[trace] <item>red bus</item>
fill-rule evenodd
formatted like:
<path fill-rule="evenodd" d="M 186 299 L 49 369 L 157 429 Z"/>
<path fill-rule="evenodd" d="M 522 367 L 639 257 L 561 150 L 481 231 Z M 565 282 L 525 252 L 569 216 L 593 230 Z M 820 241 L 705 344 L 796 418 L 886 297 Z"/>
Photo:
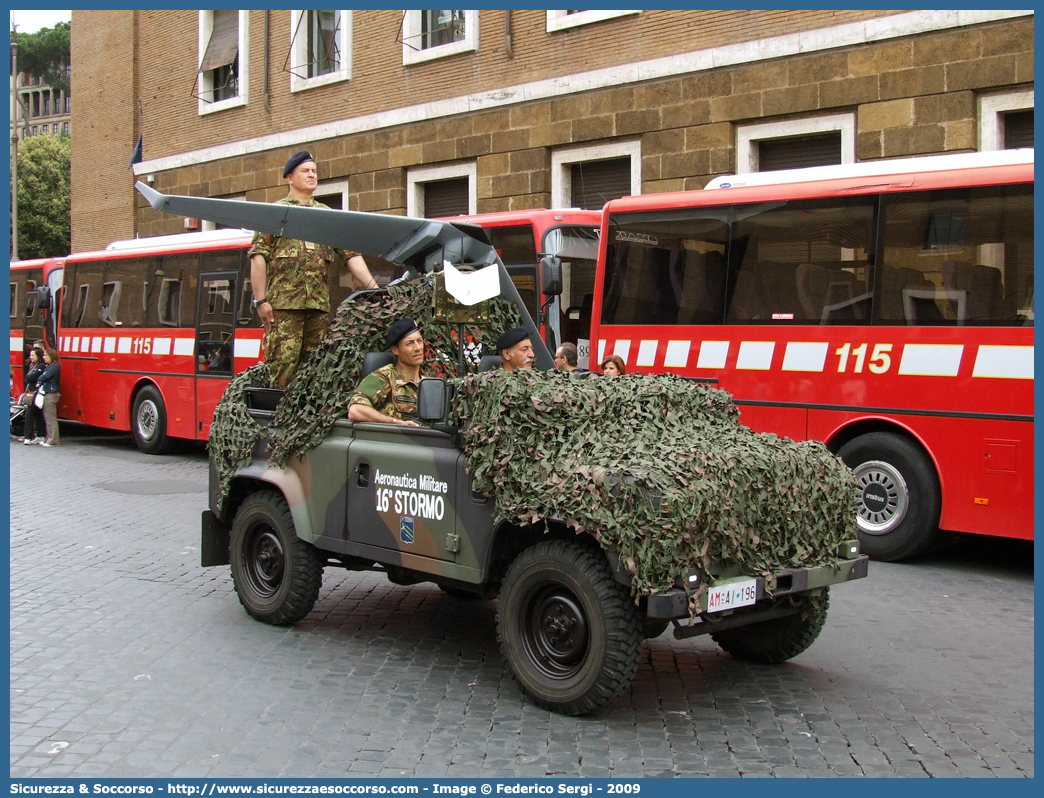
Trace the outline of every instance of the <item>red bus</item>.
<path fill-rule="evenodd" d="M 572 209 L 560 210 L 532 209 L 526 210 L 448 217 L 446 221 L 465 222 L 484 227 L 535 322 L 543 329 L 544 338 L 552 350 L 565 341 L 577 344 L 580 366 L 587 369 L 601 211 Z M 562 264 L 563 293 L 550 298 L 542 296 L 539 260 L 544 254 L 559 257 Z"/>
<path fill-rule="evenodd" d="M 1028 539 L 1033 538 L 1033 150 L 1012 150 L 722 177 L 703 190 L 632 197 L 611 201 L 604 207 L 591 332 L 598 358 L 620 354 L 630 371 L 667 372 L 714 381 L 733 395 L 747 426 L 799 440 L 821 440 L 855 470 L 863 494 L 858 510 L 863 551 L 883 560 L 900 560 L 926 551 L 942 530 Z"/>
<path fill-rule="evenodd" d="M 47 312 L 49 292 L 42 297 L 39 288 L 49 286 L 49 277 L 52 283 L 49 290 L 57 290 L 60 286 L 60 272 L 55 273 L 56 265 L 54 259 L 34 259 L 10 262 L 10 371 L 14 382 L 13 395 L 21 395 L 24 386 L 25 367 L 33 341 L 41 340 L 48 346 L 54 346 L 56 340 L 52 317 L 48 317 Z"/>

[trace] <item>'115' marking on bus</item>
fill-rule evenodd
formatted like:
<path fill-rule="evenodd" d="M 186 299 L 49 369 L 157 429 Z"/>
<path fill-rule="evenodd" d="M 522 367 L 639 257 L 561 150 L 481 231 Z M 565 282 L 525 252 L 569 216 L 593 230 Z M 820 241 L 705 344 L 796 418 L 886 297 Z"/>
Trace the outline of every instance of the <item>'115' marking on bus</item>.
<path fill-rule="evenodd" d="M 133 338 L 131 345 L 131 353 L 136 354 L 150 354 L 151 350 L 152 338 Z"/>
<path fill-rule="evenodd" d="M 854 363 L 854 373 L 862 373 L 866 360 L 868 344 L 864 343 L 853 348 L 851 343 L 847 343 L 834 350 L 839 359 L 837 371 L 841 373 L 847 373 L 850 355 Z M 892 344 L 877 343 L 874 347 L 867 367 L 872 373 L 879 374 L 885 373 L 890 369 Z"/>

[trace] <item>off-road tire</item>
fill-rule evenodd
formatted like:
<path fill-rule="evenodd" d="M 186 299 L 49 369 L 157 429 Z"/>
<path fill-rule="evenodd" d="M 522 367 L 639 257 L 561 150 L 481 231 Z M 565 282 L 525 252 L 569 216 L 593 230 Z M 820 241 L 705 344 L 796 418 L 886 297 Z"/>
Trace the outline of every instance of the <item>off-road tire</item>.
<path fill-rule="evenodd" d="M 861 552 L 881 561 L 898 561 L 915 557 L 930 550 L 939 538 L 938 524 L 941 510 L 941 493 L 935 467 L 923 449 L 909 439 L 893 433 L 877 432 L 860 436 L 842 446 L 837 455 L 854 471 L 861 493 L 858 511 L 858 532 Z M 864 498 L 870 490 L 882 492 L 887 495 L 887 501 L 872 507 Z"/>
<path fill-rule="evenodd" d="M 130 428 L 135 443 L 142 453 L 157 455 L 167 453 L 173 448 L 174 439 L 167 435 L 167 414 L 164 402 L 158 390 L 153 385 L 145 385 L 135 396 L 132 408 Z"/>
<path fill-rule="evenodd" d="M 640 616 L 627 590 L 615 580 L 604 554 L 597 548 L 566 540 L 543 541 L 523 551 L 508 567 L 498 600 L 497 631 L 504 660 L 522 690 L 541 708 L 576 716 L 608 706 L 627 689 L 637 671 L 643 635 Z"/>
<path fill-rule="evenodd" d="M 260 621 L 274 625 L 289 625 L 306 617 L 317 600 L 321 582 L 323 561 L 317 548 L 297 538 L 288 505 L 282 495 L 274 491 L 262 491 L 252 495 L 243 502 L 235 516 L 230 537 L 230 559 L 233 582 L 241 603 L 249 615 Z"/>
<path fill-rule="evenodd" d="M 737 659 L 767 665 L 782 663 L 800 654 L 809 648 L 817 638 L 824 626 L 829 605 L 829 588 L 824 588 L 822 595 L 806 597 L 802 611 L 795 614 L 710 634 L 711 638 L 725 651 Z"/>

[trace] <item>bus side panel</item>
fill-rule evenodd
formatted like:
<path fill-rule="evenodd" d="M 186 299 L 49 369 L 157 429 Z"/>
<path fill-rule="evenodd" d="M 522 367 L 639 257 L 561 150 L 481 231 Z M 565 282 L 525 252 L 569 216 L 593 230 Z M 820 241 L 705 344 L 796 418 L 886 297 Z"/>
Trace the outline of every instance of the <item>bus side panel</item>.
<path fill-rule="evenodd" d="M 747 405 L 742 402 L 736 402 L 740 412 L 740 421 L 745 425 L 756 432 L 772 433 L 798 441 L 806 440 L 807 435 L 807 421 L 808 411 L 804 408 L 769 406 Z"/>
<path fill-rule="evenodd" d="M 943 530 L 1033 540 L 1033 507 L 1034 447 L 1032 422 L 957 418 L 896 416 L 883 421 L 893 423 L 898 434 L 908 434 L 921 444 L 936 465 L 943 499 L 940 526 Z M 809 437 L 829 441 L 845 429 L 869 418 L 861 413 L 814 410 L 809 412 Z M 883 416 L 873 415 L 876 430 L 880 428 Z"/>
<path fill-rule="evenodd" d="M 208 439 L 215 409 L 230 381 L 227 377 L 223 378 L 214 377 L 210 378 L 200 377 L 196 382 L 196 400 L 195 405 L 197 414 L 193 433 L 184 436 L 202 440 Z"/>

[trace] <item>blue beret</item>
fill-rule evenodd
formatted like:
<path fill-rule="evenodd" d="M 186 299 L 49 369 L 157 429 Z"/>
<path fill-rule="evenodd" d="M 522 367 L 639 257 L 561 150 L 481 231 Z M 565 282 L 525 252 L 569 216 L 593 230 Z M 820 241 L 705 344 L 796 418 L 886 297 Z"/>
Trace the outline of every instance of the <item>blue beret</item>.
<path fill-rule="evenodd" d="M 525 327 L 517 327 L 509 330 L 504 333 L 498 338 L 496 346 L 498 352 L 511 348 L 522 341 L 530 338 L 530 333 Z"/>
<path fill-rule="evenodd" d="M 285 178 L 292 173 L 295 168 L 305 161 L 310 161 L 314 162 L 314 159 L 308 151 L 299 151 L 290 157 L 284 166 L 283 177 Z"/>
<path fill-rule="evenodd" d="M 411 334 L 419 329 L 414 319 L 406 317 L 395 322 L 389 327 L 386 337 L 386 346 L 389 348 L 397 344 L 405 337 Z"/>

